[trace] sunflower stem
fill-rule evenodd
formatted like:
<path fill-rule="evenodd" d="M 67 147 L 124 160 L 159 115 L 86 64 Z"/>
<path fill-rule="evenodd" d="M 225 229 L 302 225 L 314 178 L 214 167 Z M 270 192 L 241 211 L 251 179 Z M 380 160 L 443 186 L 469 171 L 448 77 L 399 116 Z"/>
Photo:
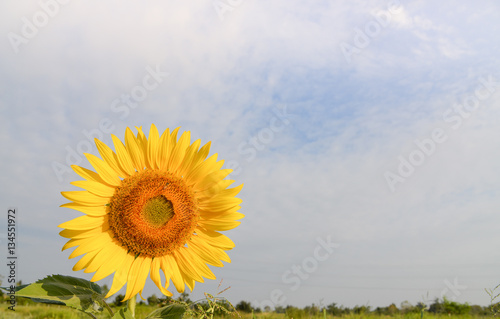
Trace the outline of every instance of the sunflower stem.
<path fill-rule="evenodd" d="M 135 314 L 136 300 L 136 295 L 135 295 L 130 299 L 129 300 L 127 306 L 130 311 L 132 316 L 135 318 Z"/>
<path fill-rule="evenodd" d="M 94 319 L 96 319 L 98 318 L 93 315 L 93 314 L 85 312 L 85 313 Z"/>
<path fill-rule="evenodd" d="M 104 301 L 103 302 L 104 304 L 109 313 L 110 313 L 111 317 L 115 316 L 114 315 L 114 312 L 113 311 L 108 304 Z"/>

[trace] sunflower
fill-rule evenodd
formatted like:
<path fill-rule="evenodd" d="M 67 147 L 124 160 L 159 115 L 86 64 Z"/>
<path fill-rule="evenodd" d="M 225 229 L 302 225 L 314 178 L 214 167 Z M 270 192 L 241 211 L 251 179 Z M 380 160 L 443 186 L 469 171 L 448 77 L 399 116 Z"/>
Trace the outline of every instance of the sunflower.
<path fill-rule="evenodd" d="M 185 132 L 177 139 L 179 128 L 172 131 L 167 130 L 160 136 L 153 123 L 147 139 L 139 126 L 137 137 L 129 127 L 125 131 L 125 146 L 116 136 L 112 135 L 115 151 L 96 138 L 95 142 L 102 159 L 92 154 L 84 154 L 96 172 L 72 164 L 73 170 L 85 180 L 70 183 L 86 190 L 61 192 L 63 196 L 72 202 L 60 205 L 86 214 L 60 225 L 60 236 L 70 239 L 62 249 L 75 248 L 68 258 L 84 255 L 73 267 L 74 271 L 82 270 L 86 273 L 95 273 L 90 281 L 98 281 L 114 273 L 112 285 L 106 297 L 113 295 L 126 284 L 125 301 L 142 292 L 149 273 L 152 280 L 164 295 L 173 296 L 167 289 L 171 280 L 179 294 L 184 292 L 186 284 L 192 291 L 196 281 L 203 282 L 204 278 L 215 279 L 214 275 L 207 265 L 223 267 L 222 261 L 231 262 L 225 251 L 234 248 L 234 242 L 218 232 L 232 229 L 240 224 L 238 220 L 245 216 L 237 212 L 242 199 L 235 197 L 244 185 L 228 188 L 234 181 L 225 179 L 232 169 L 222 169 L 223 161 L 217 161 L 217 153 L 208 158 L 210 142 L 200 148 L 200 139 L 190 144 L 190 131 Z M 165 277 L 165 285 L 161 281 L 160 269 Z"/>

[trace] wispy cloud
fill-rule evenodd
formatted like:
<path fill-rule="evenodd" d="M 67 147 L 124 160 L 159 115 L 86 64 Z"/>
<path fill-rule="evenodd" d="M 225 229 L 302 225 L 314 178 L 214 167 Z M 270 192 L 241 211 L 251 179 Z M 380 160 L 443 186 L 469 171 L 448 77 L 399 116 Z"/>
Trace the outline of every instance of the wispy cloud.
<path fill-rule="evenodd" d="M 51 17 L 39 2 L 0 3 L 0 75 L 0 141 L 3 150 L 0 162 L 4 166 L 0 199 L 22 211 L 19 227 L 21 278 L 25 283 L 47 275 L 51 266 L 34 267 L 44 253 L 61 265 L 57 270 L 69 274 L 72 265 L 59 250 L 62 245 L 56 226 L 78 214 L 58 206 L 65 201 L 58 193 L 68 189 L 76 174 L 67 172 L 59 179 L 52 166 L 56 162 L 67 165 L 68 147 L 79 155 L 99 129 L 104 143 L 111 143 L 110 133 L 122 138 L 126 127 L 143 126 L 147 131 L 153 122 L 161 129 L 180 126 L 205 143 L 212 140 L 212 150 L 240 169 L 233 177 L 246 185 L 242 190 L 244 220 L 240 228 L 229 233 L 236 243 L 232 265 L 215 271 L 231 283 L 230 300 L 264 300 L 274 288 L 287 292 L 287 302 L 303 305 L 322 299 L 351 306 L 367 302 L 378 307 L 405 300 L 417 303 L 428 290 L 437 297 L 459 273 L 458 282 L 467 287 L 456 300 L 484 304 L 488 303 L 481 289 L 498 284 L 480 273 L 493 274 L 499 259 L 491 254 L 500 238 L 493 226 L 497 223 L 498 128 L 500 93 L 494 92 L 454 128 L 442 116 L 474 94 L 481 77 L 499 79 L 497 54 L 500 42 L 491 35 L 498 34 L 497 2 L 458 6 L 450 1 L 435 3 L 400 3 L 387 21 L 378 20 L 395 2 L 380 0 L 367 4 L 361 1 L 339 2 L 274 1 L 269 3 L 241 2 L 221 18 L 210 0 L 194 6 L 159 2 L 128 4 L 67 1 Z M 338 252 L 325 262 L 295 291 L 288 291 L 280 276 L 313 253 L 318 237 L 330 235 L 340 245 Z M 436 128 L 442 128 L 448 138 L 391 193 L 383 172 L 397 171 L 399 155 L 407 159 L 417 147 L 415 140 L 429 139 Z M 35 17 L 45 11 L 49 18 L 27 42 L 14 49 L 8 34 L 22 34 Z M 341 43 L 359 47 L 347 62 Z M 155 81 L 150 72 L 157 69 L 169 75 Z M 215 283 L 206 283 L 194 293 L 215 289 Z M 333 301 L 331 291 L 342 287 L 342 295 Z M 145 295 L 156 291 L 148 285 Z"/>

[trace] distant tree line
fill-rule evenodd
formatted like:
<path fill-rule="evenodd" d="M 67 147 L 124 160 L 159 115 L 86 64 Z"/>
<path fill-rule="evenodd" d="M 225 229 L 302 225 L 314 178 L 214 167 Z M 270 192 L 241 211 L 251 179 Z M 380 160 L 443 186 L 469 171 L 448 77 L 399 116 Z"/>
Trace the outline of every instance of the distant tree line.
<path fill-rule="evenodd" d="M 289 318 L 299 319 L 311 317 L 316 317 L 322 314 L 339 317 L 352 314 L 374 314 L 382 316 L 399 316 L 414 313 L 421 314 L 428 312 L 433 314 L 456 315 L 485 316 L 491 316 L 500 312 L 500 306 L 497 304 L 490 306 L 469 305 L 468 303 L 460 303 L 446 299 L 442 299 L 436 298 L 432 303 L 428 304 L 421 302 L 413 305 L 407 301 L 402 302 L 398 308 L 394 303 L 386 307 L 377 307 L 373 309 L 369 306 L 365 305 L 359 306 L 357 305 L 351 308 L 332 303 L 326 306 L 321 306 L 314 304 L 301 308 L 289 305 L 287 306 L 276 306 L 274 312 L 279 313 L 283 313 Z M 234 307 L 240 312 L 251 313 L 249 312 L 259 313 L 263 311 L 267 312 L 271 312 L 271 308 L 263 309 L 252 307 L 251 303 L 246 301 L 241 301 Z"/>
<path fill-rule="evenodd" d="M 352 314 L 363 315 L 373 314 L 383 316 L 397 316 L 409 314 L 429 312 L 433 314 L 456 315 L 485 316 L 491 316 L 500 313 L 500 304 L 495 304 L 490 306 L 470 305 L 467 303 L 460 303 L 443 298 L 443 299 L 436 298 L 432 303 L 428 304 L 421 302 L 414 305 L 407 301 L 402 302 L 398 308 L 394 303 L 384 307 L 377 307 L 373 309 L 367 305 L 357 305 L 351 308 L 332 303 L 326 306 L 322 306 L 314 304 L 301 308 L 290 305 L 284 306 L 276 306 L 274 310 L 268 307 L 261 309 L 257 307 L 253 307 L 251 303 L 247 301 L 241 301 L 234 306 L 224 299 L 220 301 L 221 305 L 227 309 L 235 309 L 239 312 L 244 313 L 257 313 L 268 312 L 283 313 L 289 318 L 300 319 L 322 315 L 337 316 L 339 317 Z M 176 301 L 186 302 L 188 304 L 192 302 L 187 293 L 183 293 L 175 299 L 168 297 L 159 298 L 154 294 L 147 298 L 147 305 L 162 307 Z M 112 304 L 116 306 L 121 306 L 124 295 L 118 295 Z M 202 307 L 208 306 L 203 302 L 197 303 Z M 143 300 L 139 304 L 145 304 Z"/>

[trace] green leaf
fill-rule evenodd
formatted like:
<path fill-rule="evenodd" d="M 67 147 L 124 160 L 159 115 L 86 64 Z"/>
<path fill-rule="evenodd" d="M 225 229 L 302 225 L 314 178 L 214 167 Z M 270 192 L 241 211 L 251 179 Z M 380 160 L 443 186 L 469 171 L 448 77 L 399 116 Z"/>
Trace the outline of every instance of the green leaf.
<path fill-rule="evenodd" d="M 35 283 L 26 286 L 18 287 L 15 296 L 28 298 L 36 302 L 65 305 L 88 313 L 98 313 L 102 311 L 104 306 L 103 302 L 104 298 L 100 286 L 84 279 L 69 276 L 57 275 L 52 275 L 40 280 Z"/>
<path fill-rule="evenodd" d="M 147 319 L 162 319 L 166 318 L 171 319 L 181 319 L 187 309 L 183 305 L 173 304 L 168 306 L 160 308 L 150 313 L 146 318 Z"/>
<path fill-rule="evenodd" d="M 134 317 L 132 315 L 130 310 L 129 309 L 125 307 L 126 308 L 123 308 L 118 312 L 114 314 L 114 316 L 110 319 L 134 319 Z"/>
<path fill-rule="evenodd" d="M 8 293 L 12 291 L 12 290 L 16 291 L 20 290 L 20 289 L 28 286 L 30 284 L 25 284 L 18 286 L 14 286 L 15 287 L 11 288 L 13 286 L 8 287 L 0 287 L 1 290 L 3 290 Z"/>

